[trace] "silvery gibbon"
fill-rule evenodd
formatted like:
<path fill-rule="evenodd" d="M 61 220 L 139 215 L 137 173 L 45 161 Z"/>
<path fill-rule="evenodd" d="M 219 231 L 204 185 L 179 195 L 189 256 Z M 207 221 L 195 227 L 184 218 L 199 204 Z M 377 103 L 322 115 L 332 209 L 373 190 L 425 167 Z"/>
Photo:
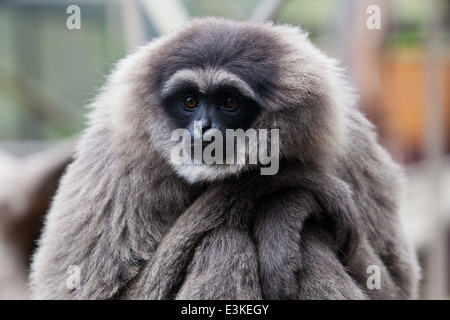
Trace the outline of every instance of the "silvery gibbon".
<path fill-rule="evenodd" d="M 38 248 L 33 258 L 30 282 L 33 297 L 39 299 L 409 299 L 417 296 L 419 272 L 416 256 L 404 237 L 398 215 L 403 176 L 401 169 L 378 143 L 374 128 L 358 107 L 358 100 L 342 69 L 308 40 L 307 34 L 298 27 L 268 23 L 247 23 L 215 18 L 202 18 L 191 22 L 181 30 L 154 40 L 120 61 L 91 107 L 88 126 L 78 144 L 74 158 L 62 179 L 45 222 Z M 376 266 L 382 286 L 374 289 L 368 286 L 370 266 Z M 227 139 L 230 132 L 243 133 L 244 148 L 237 148 L 238 138 Z M 76 286 L 67 285 L 74 265 L 80 276 Z M 267 157 L 251 162 L 250 155 L 256 150 Z M 200 154 L 216 160 L 208 163 Z M 178 129 L 182 134 L 173 138 Z"/>

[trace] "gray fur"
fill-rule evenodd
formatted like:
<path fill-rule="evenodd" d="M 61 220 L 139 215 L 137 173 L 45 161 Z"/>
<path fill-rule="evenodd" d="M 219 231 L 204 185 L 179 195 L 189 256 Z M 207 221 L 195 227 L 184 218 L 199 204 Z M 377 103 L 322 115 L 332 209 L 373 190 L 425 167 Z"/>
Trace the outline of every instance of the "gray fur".
<path fill-rule="evenodd" d="M 30 282 L 34 299 L 328 299 L 408 299 L 417 297 L 419 269 L 414 253 L 404 238 L 397 215 L 402 184 L 402 171 L 376 141 L 374 130 L 358 108 L 350 86 L 335 61 L 327 57 L 309 42 L 305 33 L 295 27 L 264 24 L 241 23 L 220 19 L 197 19 L 181 31 L 151 42 L 120 62 L 99 96 L 92 105 L 89 124 L 78 146 L 74 161 L 67 169 L 46 219 L 45 227 L 33 260 Z M 170 162 L 171 132 L 178 127 L 166 114 L 160 102 L 163 95 L 172 88 L 175 72 L 186 69 L 199 75 L 206 91 L 210 80 L 205 74 L 244 82 L 262 109 L 252 128 L 280 129 L 281 151 L 280 171 L 274 176 L 261 176 L 254 166 L 187 165 L 175 166 Z M 368 290 L 366 268 L 374 263 L 381 268 L 382 289 Z M 66 285 L 69 265 L 79 266 L 81 271 L 81 289 L 68 289 Z"/>

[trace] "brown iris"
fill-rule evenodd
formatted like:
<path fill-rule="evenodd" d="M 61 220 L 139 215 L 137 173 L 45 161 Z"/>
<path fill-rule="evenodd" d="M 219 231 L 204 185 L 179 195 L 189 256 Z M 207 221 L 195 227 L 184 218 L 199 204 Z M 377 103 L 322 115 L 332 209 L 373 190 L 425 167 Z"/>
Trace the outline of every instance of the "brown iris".
<path fill-rule="evenodd" d="M 187 96 L 184 101 L 183 103 L 185 107 L 190 109 L 195 108 L 198 104 L 198 103 L 197 99 L 193 96 Z"/>
<path fill-rule="evenodd" d="M 230 97 L 226 99 L 225 105 L 226 107 L 232 109 L 236 108 L 238 104 L 236 100 L 237 99 L 235 99 L 231 97 Z"/>

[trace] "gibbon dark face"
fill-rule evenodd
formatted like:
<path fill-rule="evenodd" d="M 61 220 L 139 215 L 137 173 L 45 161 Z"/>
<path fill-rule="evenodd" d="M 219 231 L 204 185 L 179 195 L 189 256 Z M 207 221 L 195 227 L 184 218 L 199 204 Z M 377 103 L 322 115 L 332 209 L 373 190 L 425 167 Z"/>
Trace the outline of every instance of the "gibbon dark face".
<path fill-rule="evenodd" d="M 196 71 L 192 70 L 185 70 L 174 75 L 167 83 L 163 93 L 163 101 L 164 107 L 169 117 L 172 118 L 178 128 L 183 128 L 188 129 L 192 137 L 194 137 L 194 122 L 201 122 L 201 134 L 205 133 L 208 129 L 219 129 L 224 136 L 227 129 L 239 129 L 248 130 L 259 113 L 260 107 L 253 98 L 254 94 L 252 90 L 234 75 L 223 72 L 223 82 L 205 88 L 201 88 L 201 84 L 195 82 Z M 231 83 L 240 84 L 247 90 L 241 90 L 241 88 Z M 189 73 L 192 77 L 188 77 Z"/>

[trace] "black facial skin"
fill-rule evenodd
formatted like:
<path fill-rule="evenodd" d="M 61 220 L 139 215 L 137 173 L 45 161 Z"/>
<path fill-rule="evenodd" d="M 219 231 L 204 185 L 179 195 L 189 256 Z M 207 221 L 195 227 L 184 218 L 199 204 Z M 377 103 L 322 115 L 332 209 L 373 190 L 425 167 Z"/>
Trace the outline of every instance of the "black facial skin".
<path fill-rule="evenodd" d="M 169 117 L 175 121 L 177 128 L 184 128 L 190 131 L 191 137 L 194 137 L 194 121 L 201 121 L 203 126 L 202 134 L 209 129 L 219 129 L 225 138 L 226 129 L 240 129 L 247 130 L 251 125 L 258 115 L 260 108 L 256 103 L 242 94 L 238 88 L 227 86 L 220 86 L 213 88 L 206 93 L 201 93 L 196 86 L 188 84 L 184 84 L 177 88 L 164 99 L 164 105 Z"/>

